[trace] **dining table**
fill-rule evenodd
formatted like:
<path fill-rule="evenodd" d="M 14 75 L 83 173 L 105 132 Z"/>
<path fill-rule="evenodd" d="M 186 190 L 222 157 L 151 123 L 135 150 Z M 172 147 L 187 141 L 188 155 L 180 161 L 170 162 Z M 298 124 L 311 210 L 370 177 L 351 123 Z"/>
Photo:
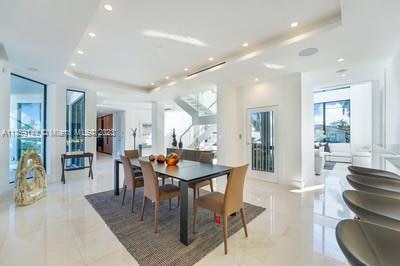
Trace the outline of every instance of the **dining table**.
<path fill-rule="evenodd" d="M 164 163 L 159 163 L 153 160 L 152 165 L 156 174 L 166 176 L 174 179 L 180 181 L 180 242 L 186 245 L 189 245 L 188 231 L 189 227 L 189 199 L 188 195 L 189 191 L 189 185 L 195 183 L 222 176 L 229 176 L 232 167 L 215 164 L 210 164 L 187 160 L 180 160 L 176 166 L 169 166 Z M 118 157 L 114 162 L 114 194 L 119 196 L 119 167 L 122 162 Z M 140 164 L 139 160 L 149 160 L 147 157 L 130 159 L 133 168 L 140 168 Z"/>

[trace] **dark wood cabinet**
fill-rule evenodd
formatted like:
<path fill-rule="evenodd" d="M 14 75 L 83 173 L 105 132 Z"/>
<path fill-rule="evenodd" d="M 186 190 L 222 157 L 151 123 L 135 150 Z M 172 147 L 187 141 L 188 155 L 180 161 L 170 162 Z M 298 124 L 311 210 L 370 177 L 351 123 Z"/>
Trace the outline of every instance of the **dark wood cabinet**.
<path fill-rule="evenodd" d="M 113 128 L 113 116 L 112 114 L 110 115 L 103 116 L 97 118 L 97 129 L 98 133 L 97 142 L 97 151 L 109 154 L 112 154 L 113 150 L 113 138 L 112 134 Z"/>

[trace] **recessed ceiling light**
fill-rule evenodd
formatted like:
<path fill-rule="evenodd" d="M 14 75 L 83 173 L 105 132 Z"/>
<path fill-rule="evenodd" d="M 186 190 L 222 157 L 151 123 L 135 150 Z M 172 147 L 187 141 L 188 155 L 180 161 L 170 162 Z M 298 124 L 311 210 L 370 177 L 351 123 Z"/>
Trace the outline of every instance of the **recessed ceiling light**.
<path fill-rule="evenodd" d="M 170 79 L 169 76 L 166 76 L 165 79 L 168 80 Z"/>
<path fill-rule="evenodd" d="M 38 71 L 38 69 L 34 67 L 29 67 L 28 70 L 34 72 Z"/>
<path fill-rule="evenodd" d="M 348 75 L 344 73 L 342 75 L 341 73 L 341 77 L 346 77 Z"/>
<path fill-rule="evenodd" d="M 187 68 L 185 68 L 184 71 L 187 72 L 190 70 Z"/>
<path fill-rule="evenodd" d="M 241 46 L 246 47 L 250 44 L 247 43 L 242 43 L 244 44 Z"/>
<path fill-rule="evenodd" d="M 78 50 L 77 53 L 83 55 L 85 53 L 81 50 Z"/>
<path fill-rule="evenodd" d="M 299 56 L 306 57 L 306 56 L 310 56 L 316 54 L 319 50 L 316 48 L 307 48 L 299 52 Z"/>
<path fill-rule="evenodd" d="M 258 82 L 259 80 L 260 79 L 256 78 L 255 77 L 254 82 Z"/>
<path fill-rule="evenodd" d="M 88 35 L 93 38 L 94 37 L 96 37 L 96 34 L 93 32 L 89 32 Z"/>
<path fill-rule="evenodd" d="M 344 60 L 344 58 L 339 58 L 338 57 L 337 62 L 343 62 Z"/>
<path fill-rule="evenodd" d="M 151 86 L 154 86 L 155 84 L 156 83 L 151 83 Z"/>
<path fill-rule="evenodd" d="M 264 63 L 265 67 L 266 67 L 270 69 L 282 69 L 286 67 L 282 65 L 268 63 Z"/>
<path fill-rule="evenodd" d="M 210 56 L 209 61 L 213 61 L 214 59 L 215 58 L 211 57 Z"/>
<path fill-rule="evenodd" d="M 299 24 L 299 22 L 293 22 L 289 25 L 293 28 L 294 28 L 298 26 Z"/>
<path fill-rule="evenodd" d="M 112 11 L 113 9 L 113 7 L 109 4 L 105 4 L 104 7 L 104 9 L 108 11 Z"/>
<path fill-rule="evenodd" d="M 76 67 L 76 63 L 72 63 L 70 64 L 72 67 Z"/>

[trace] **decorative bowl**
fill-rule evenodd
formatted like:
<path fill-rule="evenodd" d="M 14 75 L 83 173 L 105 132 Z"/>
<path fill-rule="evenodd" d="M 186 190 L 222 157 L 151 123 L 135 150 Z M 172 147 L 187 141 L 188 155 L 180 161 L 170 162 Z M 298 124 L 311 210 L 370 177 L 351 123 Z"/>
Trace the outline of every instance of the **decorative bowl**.
<path fill-rule="evenodd" d="M 179 157 L 178 154 L 174 153 L 169 153 L 171 154 L 168 154 L 166 158 L 166 162 L 168 166 L 176 166 L 179 161 Z"/>
<path fill-rule="evenodd" d="M 165 156 L 163 155 L 158 155 L 156 159 L 158 163 L 164 163 L 165 161 Z"/>
<path fill-rule="evenodd" d="M 149 158 L 150 161 L 155 161 L 156 157 L 154 155 L 150 155 Z"/>

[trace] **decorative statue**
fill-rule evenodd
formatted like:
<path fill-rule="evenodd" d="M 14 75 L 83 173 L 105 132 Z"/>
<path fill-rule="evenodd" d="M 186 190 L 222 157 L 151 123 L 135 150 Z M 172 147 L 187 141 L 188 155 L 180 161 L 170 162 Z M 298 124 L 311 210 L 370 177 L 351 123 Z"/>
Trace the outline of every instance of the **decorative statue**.
<path fill-rule="evenodd" d="M 172 143 L 172 147 L 177 147 L 177 142 L 176 138 L 175 129 L 173 129 L 173 133 L 172 136 L 173 140 Z"/>
<path fill-rule="evenodd" d="M 16 205 L 21 206 L 29 205 L 46 196 L 47 185 L 46 180 L 46 174 L 43 165 L 41 157 L 32 149 L 28 149 L 26 153 L 23 155 L 19 161 L 16 173 L 16 186 L 15 201 Z M 28 182 L 27 178 L 30 173 L 33 173 L 32 181 Z"/>
<path fill-rule="evenodd" d="M 136 136 L 137 128 L 133 129 L 132 127 L 131 129 L 134 140 L 134 149 L 136 149 Z"/>

